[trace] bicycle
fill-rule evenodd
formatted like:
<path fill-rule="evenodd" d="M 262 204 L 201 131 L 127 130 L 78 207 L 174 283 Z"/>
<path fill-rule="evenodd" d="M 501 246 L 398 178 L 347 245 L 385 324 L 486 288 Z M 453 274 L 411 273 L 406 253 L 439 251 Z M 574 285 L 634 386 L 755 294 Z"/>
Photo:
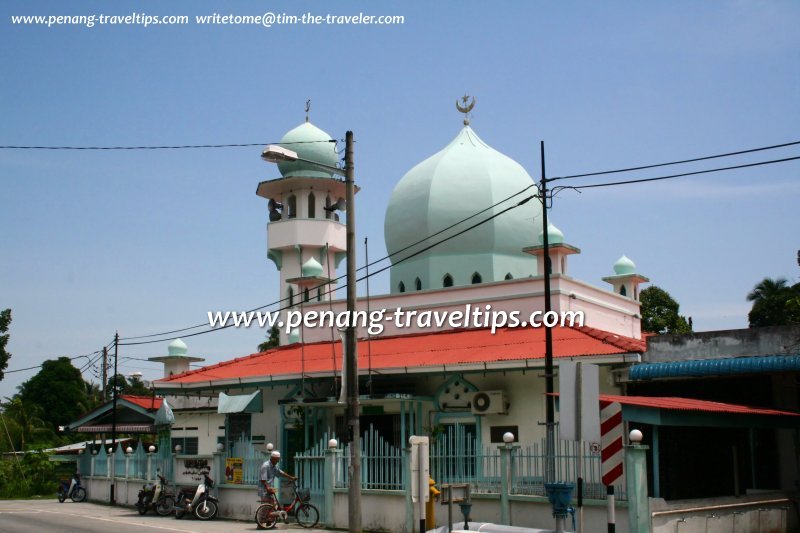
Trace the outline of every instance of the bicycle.
<path fill-rule="evenodd" d="M 292 514 L 302 528 L 313 528 L 319 521 L 319 512 L 316 506 L 310 503 L 310 489 L 298 489 L 296 481 L 292 481 L 291 486 L 294 497 L 291 503 L 285 506 L 280 504 L 275 493 L 270 491 L 262 497 L 261 502 L 255 513 L 255 520 L 259 529 L 269 529 L 274 528 L 279 519 L 287 523 L 287 517 Z"/>

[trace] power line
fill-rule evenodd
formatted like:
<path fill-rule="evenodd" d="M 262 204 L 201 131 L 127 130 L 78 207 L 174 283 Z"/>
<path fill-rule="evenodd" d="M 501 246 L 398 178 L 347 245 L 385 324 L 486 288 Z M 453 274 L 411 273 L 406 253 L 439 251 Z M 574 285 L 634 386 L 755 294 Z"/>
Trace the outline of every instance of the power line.
<path fill-rule="evenodd" d="M 772 164 L 786 162 L 800 159 L 800 156 L 786 158 L 759 162 L 719 168 L 670 175 L 651 178 L 646 178 L 605 183 L 576 186 L 562 186 L 557 188 L 562 189 L 571 189 L 578 190 L 590 188 L 594 188 L 641 183 L 664 180 L 687 176 L 711 173 Z"/>
<path fill-rule="evenodd" d="M 786 147 L 800 144 L 800 140 L 792 142 L 764 147 L 743 150 L 721 154 L 700 157 L 678 161 L 625 168 L 621 169 L 579 174 L 550 178 L 545 181 L 550 182 L 560 180 L 602 175 L 640 170 L 687 163 L 726 157 Z"/>
<path fill-rule="evenodd" d="M 532 188 L 536 184 L 532 184 L 517 192 L 491 205 L 440 230 L 379 259 L 371 262 L 357 269 L 357 272 L 363 270 L 367 269 L 371 266 L 375 265 L 418 245 L 482 214 L 500 205 Z M 145 335 L 126 337 L 120 340 L 133 340 L 146 338 L 159 337 L 192 330 L 209 325 L 205 322 L 196 325 L 160 333 Z M 247 312 L 254 312 L 274 305 L 278 305 L 290 299 L 287 297 L 262 306 L 248 310 Z M 309 289 L 314 290 L 341 280 L 346 278 L 346 274 Z M 338 289 L 324 293 L 327 294 Z"/>
<path fill-rule="evenodd" d="M 9 145 L 0 146 L 0 149 L 39 150 L 151 150 L 174 149 L 194 149 L 247 147 L 262 146 L 271 144 L 290 145 L 316 143 L 335 143 L 338 141 L 332 140 L 320 140 L 318 141 L 275 142 L 228 144 L 175 145 L 149 146 L 31 146 Z"/>
<path fill-rule="evenodd" d="M 412 258 L 432 248 L 459 236 L 475 228 L 488 222 L 501 215 L 526 203 L 537 196 L 529 196 L 516 204 L 506 208 L 501 211 L 454 234 L 429 245 L 409 255 L 390 265 L 357 279 L 357 282 L 378 274 L 394 266 Z M 183 337 L 191 337 L 219 331 L 232 327 L 235 327 L 235 323 L 230 323 L 208 330 L 185 335 Z M 123 343 L 119 343 L 120 346 L 130 346 L 164 342 L 167 339 L 157 339 L 155 340 Z M 276 313 L 288 309 L 294 306 L 286 306 L 274 311 Z M 337 289 L 333 289 L 323 294 L 328 294 Z M 324 282 L 321 287 L 332 282 Z"/>
<path fill-rule="evenodd" d="M 785 162 L 800 159 L 800 156 L 794 157 L 699 171 L 649 178 L 580 186 L 571 186 L 555 187 L 553 192 L 563 189 L 574 189 L 574 190 L 657 181 L 682 177 Z M 516 193 L 433 234 L 357 269 L 359 271 L 405 251 L 449 230 L 501 204 L 535 186 L 534 183 Z M 507 211 L 508 208 L 481 222 L 457 233 L 443 240 L 423 248 L 399 261 L 370 273 L 369 276 L 376 275 L 401 262 L 420 254 L 445 241 L 460 235 L 478 226 Z M 711 159 L 744 153 L 759 151 L 800 144 L 799 141 L 791 143 L 710 156 L 677 162 L 646 166 L 636 168 L 650 168 L 707 159 Z M 187 331 L 209 326 L 207 322 L 190 327 L 163 333 L 136 337 L 130 337 L 123 340 L 132 340 L 142 338 L 160 337 L 165 335 Z M 281 304 L 289 299 L 289 297 L 246 311 L 246 313 L 258 311 L 272 306 Z M 229 324 L 224 326 L 183 336 L 187 337 L 200 335 L 234 326 Z M 346 277 L 344 274 L 333 280 L 321 284 L 314 289 L 323 287 Z M 160 339 L 153 341 L 134 343 L 122 343 L 126 345 L 147 344 L 157 342 L 162 342 L 167 339 Z M 620 172 L 635 169 L 631 167 L 630 169 L 604 172 L 609 173 Z M 338 289 L 332 289 L 323 294 L 328 295 Z M 512 207 L 516 207 L 529 200 L 530 196 L 522 202 Z M 291 306 L 286 306 L 274 311 L 279 312 Z M 363 276 L 355 281 L 363 281 L 367 276 Z"/>

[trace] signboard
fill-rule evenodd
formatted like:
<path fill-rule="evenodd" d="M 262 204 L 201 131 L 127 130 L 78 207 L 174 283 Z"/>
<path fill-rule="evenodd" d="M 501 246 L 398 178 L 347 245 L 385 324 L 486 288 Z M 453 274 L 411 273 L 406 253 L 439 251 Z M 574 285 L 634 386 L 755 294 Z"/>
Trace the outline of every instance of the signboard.
<path fill-rule="evenodd" d="M 600 442 L 599 395 L 599 369 L 597 365 L 564 360 L 559 362 L 559 437 L 566 440 L 582 441 L 594 443 Z"/>
<path fill-rule="evenodd" d="M 243 484 L 243 458 L 234 457 L 226 458 L 226 464 L 225 475 L 227 483 L 238 484 Z"/>

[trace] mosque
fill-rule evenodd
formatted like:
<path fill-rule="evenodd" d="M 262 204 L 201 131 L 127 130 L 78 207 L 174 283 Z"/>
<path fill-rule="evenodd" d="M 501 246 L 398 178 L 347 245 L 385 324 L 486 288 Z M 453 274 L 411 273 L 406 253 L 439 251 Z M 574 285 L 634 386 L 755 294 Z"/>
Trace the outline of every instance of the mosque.
<path fill-rule="evenodd" d="M 545 329 L 527 319 L 545 308 L 542 208 L 534 181 L 520 164 L 485 143 L 470 125 L 466 112 L 462 129 L 440 151 L 412 167 L 395 185 L 386 209 L 383 232 L 391 260 L 390 293 L 358 298 L 356 308 L 368 314 L 385 309 L 378 328 L 357 324 L 359 384 L 365 462 L 369 460 L 371 447 L 400 455 L 410 435 L 427 435 L 458 452 L 495 449 L 510 432 L 519 446 L 536 446 L 543 440 L 546 404 L 544 379 Z M 296 454 L 321 447 L 333 436 L 346 447 L 347 431 L 341 397 L 342 341 L 336 327 L 281 327 L 279 347 L 190 371 L 188 349 L 179 339 L 170 344 L 170 356 L 158 358 L 170 371 L 154 385 L 156 392 L 167 398 L 176 415 L 170 438 L 201 456 L 218 450 L 251 458 L 254 465 L 269 444 L 282 449 L 288 469 L 299 469 Z M 267 256 L 278 271 L 284 324 L 293 312 L 338 315 L 345 311 L 345 301 L 332 299 L 330 287 L 346 252 L 345 186 L 333 170 L 339 160 L 332 137 L 307 120 L 284 135 L 279 144 L 297 153 L 297 159 L 278 163 L 279 177 L 260 182 L 255 193 L 266 201 Z M 552 310 L 560 316 L 580 319 L 557 323 L 552 329 L 554 361 L 586 361 L 599 366 L 599 393 L 620 395 L 619 373 L 640 358 L 645 349 L 640 327 L 639 286 L 648 280 L 624 254 L 609 270 L 606 289 L 571 277 L 568 262 L 580 252 L 554 224 L 548 226 Z M 375 526 L 396 530 L 407 516 L 376 518 Z M 393 489 L 387 478 L 401 483 L 402 472 L 380 474 L 383 489 Z M 468 473 L 487 477 L 490 473 L 476 459 Z M 518 317 L 517 322 L 494 323 L 496 312 Z M 391 320 L 397 311 L 426 320 Z M 453 467 L 463 461 L 453 457 L 439 463 Z"/>
<path fill-rule="evenodd" d="M 462 318 L 427 322 L 382 320 L 379 334 L 365 326 L 358 329 L 360 392 L 365 395 L 362 428 L 371 427 L 391 445 L 398 446 L 411 434 L 457 424 L 476 438 L 479 445 L 497 441 L 498 428 L 513 428 L 518 442 L 536 442 L 544 432 L 537 422 L 544 421 L 543 381 L 539 376 L 544 363 L 544 327 L 488 327 L 488 321 L 465 322 L 470 311 L 516 313 L 523 319 L 544 308 L 544 267 L 541 205 L 537 198 L 502 213 L 536 192 L 534 182 L 522 166 L 483 141 L 465 118 L 463 127 L 443 149 L 413 167 L 397 182 L 386 209 L 384 228 L 387 249 L 391 257 L 391 293 L 358 299 L 357 310 L 416 311 L 416 317 L 428 311 Z M 205 396 L 259 394 L 263 411 L 251 414 L 245 434 L 278 444 L 291 453 L 305 449 L 326 434 L 343 435 L 343 406 L 337 402 L 342 365 L 342 342 L 333 327 L 300 327 L 281 332 L 279 348 L 190 371 L 187 360 L 174 359 L 171 375 L 155 384 L 159 393 Z M 307 120 L 284 135 L 280 144 L 297 152 L 299 160 L 278 163 L 280 177 L 258 183 L 257 192 L 268 208 L 267 255 L 279 272 L 284 322 L 291 311 L 342 313 L 346 302 L 331 300 L 328 285 L 345 255 L 344 183 L 330 170 L 309 161 L 335 168 L 339 159 L 330 136 Z M 601 392 L 619 394 L 614 369 L 638 361 L 645 346 L 640 332 L 639 285 L 648 281 L 625 255 L 617 261 L 604 289 L 569 276 L 568 259 L 580 253 L 554 224 L 549 225 L 552 310 L 568 316 L 582 315 L 583 322 L 554 327 L 554 359 L 579 359 L 601 365 Z M 489 391 L 492 402 L 483 413 L 474 406 L 475 394 Z M 222 434 L 201 440 L 199 449 L 213 447 Z M 462 229 L 482 219 L 491 219 L 460 236 Z M 182 372 L 176 371 L 174 360 L 186 362 Z M 303 408 L 303 423 L 292 417 Z"/>
<path fill-rule="evenodd" d="M 389 293 L 357 298 L 357 350 L 360 404 L 363 526 L 368 530 L 413 531 L 415 513 L 408 484 L 411 469 L 407 444 L 411 436 L 430 436 L 430 474 L 437 483 L 468 483 L 475 495 L 474 513 L 503 524 L 540 525 L 552 521 L 543 483 L 546 408 L 545 365 L 546 329 L 533 319 L 545 309 L 545 268 L 549 273 L 552 309 L 561 320 L 551 325 L 556 392 L 573 361 L 595 364 L 600 407 L 618 409 L 603 425 L 620 432 L 616 439 L 578 443 L 568 440 L 557 402 L 555 461 L 557 479 L 574 480 L 577 463 L 583 464 L 587 532 L 606 531 L 605 500 L 611 485 L 619 498 L 620 532 L 636 530 L 648 500 L 647 483 L 628 475 L 645 470 L 645 448 L 623 452 L 623 428 L 643 427 L 652 450 L 646 470 L 652 470 L 651 497 L 662 489 L 672 497 L 727 495 L 728 442 L 674 444 L 713 428 L 735 435 L 740 449 L 749 448 L 750 486 L 779 479 L 782 488 L 794 486 L 794 477 L 757 454 L 755 443 L 793 458 L 798 413 L 668 396 L 688 391 L 687 398 L 706 397 L 692 388 L 713 390 L 713 378 L 675 385 L 674 378 L 744 374 L 750 388 L 755 370 L 780 384 L 789 362 L 800 368 L 800 357 L 731 357 L 717 362 L 717 346 L 741 345 L 738 356 L 750 354 L 753 343 L 732 342 L 731 332 L 713 332 L 677 339 L 667 335 L 646 339 L 641 330 L 640 285 L 649 281 L 624 254 L 611 266 L 603 288 L 571 276 L 568 262 L 581 253 L 552 222 L 547 227 L 549 266 L 545 259 L 542 205 L 534 182 L 522 166 L 484 142 L 470 125 L 467 114 L 474 104 L 465 99 L 457 108 L 465 114 L 463 127 L 445 147 L 414 166 L 396 183 L 385 212 L 384 235 L 391 262 Z M 284 135 L 279 146 L 297 153 L 297 159 L 280 161 L 277 177 L 259 183 L 255 193 L 266 201 L 267 256 L 277 270 L 282 303 L 279 347 L 195 369 L 189 365 L 200 361 L 179 338 L 170 343 L 167 355 L 150 359 L 164 364 L 164 378 L 152 384 L 163 400 L 156 414 L 124 399 L 127 429 L 157 435 L 158 453 L 147 459 L 138 445 L 139 464 L 160 464 L 176 483 L 188 483 L 201 465 L 216 472 L 222 516 L 252 520 L 259 468 L 268 449 L 281 449 L 284 469 L 301 475 L 326 527 L 346 527 L 348 436 L 342 390 L 343 348 L 338 323 L 292 323 L 293 316 L 343 316 L 347 304 L 332 298 L 337 269 L 345 258 L 347 206 L 333 138 L 307 120 Z M 88 467 L 93 490 L 104 491 L 107 479 L 94 469 L 112 459 L 128 478 L 130 458 L 109 459 L 104 450 Z M 73 424 L 75 431 L 101 431 L 109 404 Z M 712 462 L 720 469 L 718 482 L 681 482 Z M 674 510 L 661 512 L 666 527 L 678 527 Z M 749 515 L 761 521 L 762 503 L 755 502 Z M 605 467 L 618 474 L 607 484 Z M 734 473 L 734 494 L 738 497 L 739 477 Z M 734 472 L 740 468 L 733 444 Z M 712 352 L 699 354 L 698 343 Z"/>

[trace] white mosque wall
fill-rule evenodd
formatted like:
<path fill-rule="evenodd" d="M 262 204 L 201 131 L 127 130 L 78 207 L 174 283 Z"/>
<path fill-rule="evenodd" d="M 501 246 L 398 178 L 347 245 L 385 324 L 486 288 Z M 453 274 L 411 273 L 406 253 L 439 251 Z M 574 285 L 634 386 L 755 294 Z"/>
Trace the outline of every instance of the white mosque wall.
<path fill-rule="evenodd" d="M 307 219 L 291 218 L 268 223 L 267 227 L 268 249 L 293 249 L 298 242 L 304 246 L 325 247 L 326 243 L 332 248 L 344 251 L 346 243 L 346 226 L 341 223 L 326 219 L 324 215 L 319 218 Z M 335 278 L 335 269 L 331 270 Z"/>
<path fill-rule="evenodd" d="M 491 306 L 491 310 L 508 312 L 519 311 L 521 320 L 526 320 L 533 311 L 544 311 L 544 282 L 542 277 L 537 277 L 440 289 L 434 289 L 376 296 L 369 300 L 369 311 L 387 309 L 387 315 L 400 308 L 404 311 L 464 312 L 468 303 L 473 310 L 479 305 L 485 310 L 487 305 Z M 555 312 L 583 312 L 584 325 L 628 337 L 641 338 L 639 302 L 592 286 L 567 276 L 555 275 L 551 278 L 552 307 Z M 453 328 L 447 323 L 438 328 L 434 323 L 430 328 L 419 327 L 414 321 L 407 327 L 400 327 L 392 321 L 384 320 L 380 323 L 385 329 L 378 336 L 390 336 L 448 330 Z M 336 300 L 330 304 L 311 301 L 304 304 L 304 312 L 328 312 L 331 308 L 335 314 L 344 312 L 347 303 L 342 300 Z M 305 342 L 329 341 L 331 337 L 330 329 L 323 327 L 304 327 L 302 333 Z M 359 298 L 356 306 L 359 311 L 367 311 L 366 298 Z M 367 331 L 359 322 L 358 335 L 361 339 L 367 336 Z M 294 308 L 299 312 L 299 304 Z"/>

